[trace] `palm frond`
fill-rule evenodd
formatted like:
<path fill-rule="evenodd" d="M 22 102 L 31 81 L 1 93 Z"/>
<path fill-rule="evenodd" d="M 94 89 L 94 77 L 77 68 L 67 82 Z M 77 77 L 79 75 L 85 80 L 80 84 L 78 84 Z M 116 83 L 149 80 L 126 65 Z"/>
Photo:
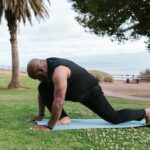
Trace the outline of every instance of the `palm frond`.
<path fill-rule="evenodd" d="M 28 0 L 26 4 L 25 10 L 24 13 L 21 13 L 25 15 L 24 16 L 22 19 L 24 18 L 23 22 L 25 23 L 26 21 L 27 18 L 29 22 L 32 23 L 32 13 L 31 13 L 32 11 L 34 15 L 37 19 L 41 18 L 44 19 L 48 17 L 49 17 L 48 9 L 46 4 L 44 0 Z M 50 5 L 50 1 L 48 0 L 47 1 Z"/>
<path fill-rule="evenodd" d="M 31 24 L 32 22 L 32 15 L 34 15 L 37 19 L 41 18 L 44 19 L 48 17 L 49 17 L 48 9 L 47 4 L 50 4 L 50 1 L 48 0 L 0 0 L 4 2 L 3 6 L 4 4 L 5 13 L 6 11 L 10 13 L 10 16 L 8 14 L 6 18 L 12 16 L 15 16 L 19 23 L 22 20 L 25 25 L 26 21 L 27 19 Z"/>

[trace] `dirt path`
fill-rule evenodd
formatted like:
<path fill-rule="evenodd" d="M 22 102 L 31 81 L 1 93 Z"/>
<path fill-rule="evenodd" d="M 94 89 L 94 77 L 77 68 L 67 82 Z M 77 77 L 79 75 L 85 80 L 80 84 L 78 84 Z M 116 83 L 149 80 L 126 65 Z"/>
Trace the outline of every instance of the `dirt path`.
<path fill-rule="evenodd" d="M 142 82 L 138 84 L 126 83 L 123 81 L 114 81 L 114 83 L 102 83 L 100 84 L 103 90 L 105 95 L 108 96 L 121 98 L 135 100 L 139 100 L 150 101 L 150 83 L 144 83 Z"/>
<path fill-rule="evenodd" d="M 108 90 L 103 90 L 105 96 L 113 97 L 118 98 L 127 99 L 131 100 L 140 101 L 150 102 L 150 98 L 139 97 L 135 96 L 131 96 L 119 93 L 115 92 L 107 91 Z"/>

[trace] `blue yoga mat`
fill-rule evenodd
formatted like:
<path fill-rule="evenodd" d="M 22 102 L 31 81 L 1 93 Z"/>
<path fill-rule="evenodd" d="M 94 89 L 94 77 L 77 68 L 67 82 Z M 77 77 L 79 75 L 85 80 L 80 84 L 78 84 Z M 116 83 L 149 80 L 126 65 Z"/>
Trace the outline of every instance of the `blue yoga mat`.
<path fill-rule="evenodd" d="M 80 129 L 97 128 L 127 128 L 136 127 L 140 127 L 149 126 L 145 124 L 145 119 L 144 119 L 140 121 L 131 121 L 123 123 L 122 123 L 115 125 L 108 122 L 102 119 L 72 119 L 70 124 L 64 125 L 56 125 L 54 128 L 54 130 L 61 130 L 76 129 Z M 48 119 L 44 119 L 41 121 L 37 121 L 37 124 L 40 125 L 48 125 Z"/>

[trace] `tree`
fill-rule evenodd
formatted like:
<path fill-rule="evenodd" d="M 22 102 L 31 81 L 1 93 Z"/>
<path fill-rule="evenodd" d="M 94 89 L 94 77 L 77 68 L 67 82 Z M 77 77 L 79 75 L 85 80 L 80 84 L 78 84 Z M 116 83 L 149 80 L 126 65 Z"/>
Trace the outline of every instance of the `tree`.
<path fill-rule="evenodd" d="M 43 19 L 48 16 L 47 8 L 45 3 L 44 0 L 0 0 L 0 24 L 4 13 L 5 16 L 10 34 L 10 38 L 12 54 L 12 75 L 11 80 L 8 86 L 8 88 L 20 88 L 21 86 L 20 78 L 19 73 L 19 60 L 18 53 L 17 38 L 17 34 L 18 24 L 22 21 L 24 24 L 25 26 L 27 19 L 31 24 L 32 22 L 32 13 L 38 19 L 42 18 Z M 50 4 L 49 0 L 46 1 Z"/>
<path fill-rule="evenodd" d="M 76 19 L 80 24 L 91 32 L 96 34 L 97 35 L 103 36 L 105 35 L 110 36 L 112 40 L 118 40 L 119 42 L 127 40 L 131 40 L 138 39 L 143 36 L 147 38 L 147 46 L 150 51 L 150 1 L 148 0 L 70 0 L 73 1 L 73 7 L 78 14 L 78 15 Z"/>

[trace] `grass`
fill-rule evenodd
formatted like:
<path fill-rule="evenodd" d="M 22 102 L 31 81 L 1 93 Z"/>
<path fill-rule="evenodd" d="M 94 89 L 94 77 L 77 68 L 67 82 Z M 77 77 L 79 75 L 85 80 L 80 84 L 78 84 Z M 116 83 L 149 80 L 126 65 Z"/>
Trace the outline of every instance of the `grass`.
<path fill-rule="evenodd" d="M 29 129 L 34 124 L 28 121 L 28 120 L 37 114 L 37 88 L 38 82 L 29 79 L 29 78 L 23 75 L 21 79 L 23 84 L 26 88 L 21 89 L 17 90 L 9 90 L 6 88 L 10 77 L 10 75 L 0 74 L 0 149 L 3 150 L 112 150 L 134 150 L 138 149 L 142 150 L 146 150 L 150 149 L 150 128 L 140 128 L 136 129 L 132 128 L 128 129 L 89 129 L 58 131 L 47 132 L 37 131 L 33 131 Z M 98 116 L 93 113 L 89 110 L 81 105 L 77 103 L 65 102 L 65 109 L 71 118 L 98 118 Z M 108 98 L 114 108 L 118 109 L 125 108 L 144 108 L 150 106 L 149 103 L 130 101 L 118 99 Z M 46 112 L 46 117 L 48 117 L 50 113 Z"/>

